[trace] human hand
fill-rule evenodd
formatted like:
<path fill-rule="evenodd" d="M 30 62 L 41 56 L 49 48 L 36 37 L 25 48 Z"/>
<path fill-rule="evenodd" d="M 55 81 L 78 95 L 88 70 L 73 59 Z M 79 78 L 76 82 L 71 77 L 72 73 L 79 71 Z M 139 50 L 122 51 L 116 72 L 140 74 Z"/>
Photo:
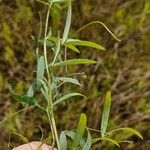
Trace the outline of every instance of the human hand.
<path fill-rule="evenodd" d="M 18 147 L 13 148 L 13 150 L 51 150 L 51 147 L 50 146 L 46 144 L 42 144 L 41 142 L 35 141 L 33 142 L 32 142 L 18 146 Z M 54 150 L 56 150 L 55 148 Z"/>

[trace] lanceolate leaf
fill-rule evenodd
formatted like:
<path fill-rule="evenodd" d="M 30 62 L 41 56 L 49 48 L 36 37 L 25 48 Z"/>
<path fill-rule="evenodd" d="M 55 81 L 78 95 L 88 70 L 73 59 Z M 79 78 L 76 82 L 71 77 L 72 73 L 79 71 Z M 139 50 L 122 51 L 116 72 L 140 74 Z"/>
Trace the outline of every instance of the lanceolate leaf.
<path fill-rule="evenodd" d="M 69 48 L 74 51 L 78 52 L 78 53 L 81 51 L 77 50 L 79 49 L 75 47 L 77 46 L 84 46 L 97 49 L 101 50 L 105 50 L 106 49 L 102 46 L 96 43 L 89 41 L 85 41 L 77 39 L 69 39 L 64 43 L 62 43 L 63 45 Z M 56 43 L 57 39 L 58 38 L 52 37 L 50 37 L 49 40 Z M 62 42 L 62 41 L 60 38 L 61 42 Z"/>
<path fill-rule="evenodd" d="M 81 85 L 77 79 L 66 77 L 60 77 L 59 80 L 62 81 L 66 83 L 67 82 L 78 85 Z"/>
<path fill-rule="evenodd" d="M 49 90 L 48 85 L 44 80 L 39 80 L 39 81 L 42 85 L 41 91 L 47 101 L 48 101 Z"/>
<path fill-rule="evenodd" d="M 56 43 L 57 39 L 56 37 L 49 37 L 48 40 L 52 42 Z M 62 40 L 61 39 L 61 41 L 62 41 Z"/>
<path fill-rule="evenodd" d="M 35 92 L 39 90 L 37 86 L 37 83 L 38 82 L 34 81 L 33 82 L 29 88 L 29 89 L 27 93 L 28 96 L 33 97 L 35 93 Z"/>
<path fill-rule="evenodd" d="M 75 47 L 78 46 L 84 46 L 93 48 L 101 50 L 105 50 L 106 49 L 102 46 L 96 43 L 89 41 L 85 41 L 77 39 L 68 39 L 67 42 L 66 40 L 64 44 L 63 42 L 63 45 L 77 52 L 79 52 L 79 50 Z M 56 43 L 57 39 L 58 38 L 52 37 L 50 37 L 49 40 Z M 62 41 L 60 38 L 61 42 L 62 42 Z"/>
<path fill-rule="evenodd" d="M 124 131 L 128 132 L 132 134 L 134 134 L 140 138 L 143 139 L 142 135 L 140 134 L 142 133 L 140 133 L 136 130 L 132 128 L 126 127 L 122 127 L 124 128 L 119 128 L 113 131 L 109 131 L 113 133 L 114 132 L 120 131 Z"/>
<path fill-rule="evenodd" d="M 95 64 L 96 62 L 97 61 L 86 59 L 69 59 L 71 60 L 62 61 L 54 64 L 54 66 L 60 66 L 73 65 L 86 64 Z"/>
<path fill-rule="evenodd" d="M 93 42 L 88 41 L 84 41 L 76 39 L 69 39 L 64 43 L 67 47 L 67 45 L 80 46 L 85 46 L 98 49 L 101 50 L 105 50 L 105 48 L 100 45 Z"/>
<path fill-rule="evenodd" d="M 90 132 L 88 130 L 88 135 L 87 140 L 82 150 L 90 150 L 91 148 L 92 142 L 92 138 Z"/>
<path fill-rule="evenodd" d="M 17 94 L 13 91 L 10 85 L 8 85 L 8 88 L 10 93 L 13 98 L 23 104 L 26 104 L 35 105 L 35 99 L 34 98 L 27 95 L 23 95 Z"/>
<path fill-rule="evenodd" d="M 66 135 L 72 139 L 74 139 L 75 132 L 70 130 L 66 130 L 65 133 Z"/>
<path fill-rule="evenodd" d="M 36 79 L 29 88 L 28 92 L 27 93 L 28 96 L 33 97 L 36 92 L 40 90 L 42 84 L 41 84 L 40 80 L 43 80 L 44 76 L 45 64 L 44 57 L 42 56 L 38 58 L 37 61 L 37 70 L 36 75 L 37 73 L 36 78 Z"/>
<path fill-rule="evenodd" d="M 27 95 L 20 95 L 15 93 L 12 89 L 10 85 L 8 85 L 8 88 L 10 93 L 13 98 L 19 102 L 24 105 L 28 104 L 32 106 L 35 106 L 39 108 L 43 111 L 45 112 L 45 109 L 41 106 L 39 105 L 37 100 L 34 98 Z"/>
<path fill-rule="evenodd" d="M 49 37 L 48 40 L 50 41 L 47 41 L 47 46 L 51 47 L 55 44 L 52 43 L 56 43 L 57 39 L 58 38 L 53 37 Z M 72 50 L 78 53 L 80 53 L 79 49 L 77 48 L 76 47 L 76 46 L 70 44 L 66 44 L 64 43 L 63 45 Z M 60 39 L 61 44 L 62 43 L 62 39 Z M 49 42 L 49 43 L 48 44 L 48 42 Z"/>
<path fill-rule="evenodd" d="M 41 92 L 46 100 L 48 101 L 48 95 L 44 89 L 42 88 L 41 87 Z"/>
<path fill-rule="evenodd" d="M 67 140 L 65 132 L 61 132 L 60 137 L 60 150 L 67 150 Z"/>
<path fill-rule="evenodd" d="M 45 57 L 41 56 L 38 58 L 37 67 L 37 79 L 43 79 L 44 71 L 45 67 L 45 63 L 44 58 Z"/>
<path fill-rule="evenodd" d="M 62 44 L 67 40 L 70 28 L 71 22 L 72 8 L 71 4 L 71 0 L 68 0 L 68 6 L 67 17 L 64 31 L 63 35 Z"/>
<path fill-rule="evenodd" d="M 51 40 L 50 41 L 46 41 L 46 46 L 52 48 L 50 47 L 54 47 L 54 43 L 53 42 L 55 41 Z M 44 40 L 40 39 L 42 40 L 37 41 L 39 42 L 39 44 L 43 45 L 44 44 Z M 57 38 L 56 39 L 57 41 Z"/>
<path fill-rule="evenodd" d="M 52 63 L 53 66 L 55 62 L 58 57 L 58 56 L 60 49 L 60 38 L 58 38 L 58 40 L 56 44 L 56 49 L 54 59 Z"/>
<path fill-rule="evenodd" d="M 65 101 L 69 98 L 76 96 L 83 96 L 83 97 L 85 96 L 79 93 L 70 93 L 68 94 L 67 94 L 63 96 L 57 100 L 53 103 L 54 106 Z"/>
<path fill-rule="evenodd" d="M 101 135 L 103 138 L 106 132 L 108 122 L 110 109 L 111 103 L 111 94 L 109 90 L 106 94 L 104 105 L 103 110 L 102 116 L 101 127 Z"/>
<path fill-rule="evenodd" d="M 44 57 L 42 56 L 38 58 L 37 65 L 37 88 L 39 89 L 41 85 L 42 84 L 38 81 L 41 80 L 42 80 L 44 76 L 45 64 Z"/>
<path fill-rule="evenodd" d="M 79 49 L 75 47 L 75 46 L 70 44 L 66 44 L 65 46 L 74 51 L 78 53 L 80 53 Z"/>
<path fill-rule="evenodd" d="M 35 92 L 33 87 L 33 83 L 29 88 L 28 93 L 27 91 L 27 95 L 33 97 Z"/>
<path fill-rule="evenodd" d="M 63 2 L 67 0 L 52 0 L 52 4 L 53 3 Z M 49 0 L 49 1 L 50 1 L 51 0 Z"/>
<path fill-rule="evenodd" d="M 99 141 L 107 141 L 112 143 L 113 144 L 118 146 L 119 148 L 120 146 L 118 142 L 118 141 L 112 139 L 107 137 L 103 137 L 101 138 L 97 138 L 93 139 L 92 143 L 97 143 Z"/>
<path fill-rule="evenodd" d="M 74 139 L 73 143 L 72 150 L 76 150 L 80 144 L 80 142 L 84 133 L 84 132 L 86 128 L 87 119 L 85 114 L 82 113 L 80 116 L 79 122 L 77 127 Z"/>
<path fill-rule="evenodd" d="M 72 139 L 73 140 L 74 140 L 75 134 L 75 132 L 70 130 L 66 130 L 65 132 L 66 136 Z M 85 144 L 85 142 L 83 138 L 82 138 L 80 142 L 80 146 L 83 147 Z"/>

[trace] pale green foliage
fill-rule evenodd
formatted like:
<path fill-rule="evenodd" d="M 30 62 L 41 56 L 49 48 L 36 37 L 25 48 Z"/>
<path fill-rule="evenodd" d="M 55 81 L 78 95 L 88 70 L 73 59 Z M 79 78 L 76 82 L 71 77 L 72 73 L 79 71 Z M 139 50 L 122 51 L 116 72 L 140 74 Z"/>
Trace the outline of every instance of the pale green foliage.
<path fill-rule="evenodd" d="M 68 38 L 69 31 L 70 29 L 71 21 L 72 9 L 71 0 L 68 0 L 68 9 L 66 22 L 64 31 L 63 36 L 62 43 L 64 43 Z"/>
<path fill-rule="evenodd" d="M 63 52 L 67 49 L 70 49 L 78 53 L 80 52 L 77 46 L 84 46 L 86 47 L 104 51 L 106 49 L 100 45 L 90 41 L 85 41 L 78 39 L 73 39 L 69 38 L 69 33 L 71 24 L 72 12 L 72 7 L 71 0 L 67 0 L 68 8 L 65 27 L 64 26 L 64 31 L 62 36 L 58 33 L 57 37 L 53 37 L 51 31 L 52 30 L 48 31 L 48 24 L 50 9 L 53 8 L 53 2 L 59 6 L 62 2 L 67 2 L 63 0 L 50 0 L 46 2 L 45 1 L 37 0 L 39 2 L 48 6 L 48 8 L 45 26 L 45 35 L 44 39 L 40 39 L 39 42 L 44 45 L 43 50 L 44 48 L 44 54 L 40 56 L 37 56 L 37 61 L 36 78 L 30 86 L 27 95 L 22 95 L 16 94 L 9 85 L 9 91 L 13 98 L 17 100 L 24 105 L 28 104 L 36 107 L 45 112 L 49 120 L 53 139 L 53 141 L 51 144 L 53 148 L 56 140 L 57 150 L 67 150 L 68 148 L 67 137 L 71 138 L 71 144 L 72 148 L 70 149 L 76 150 L 80 148 L 83 150 L 90 150 L 93 143 L 100 141 L 106 141 L 114 144 L 119 147 L 119 141 L 110 138 L 109 135 L 115 132 L 115 131 L 124 130 L 131 133 L 136 135 L 141 138 L 142 138 L 141 134 L 137 131 L 133 129 L 129 128 L 123 128 L 117 129 L 113 131 L 107 132 L 107 128 L 111 103 L 111 93 L 109 90 L 106 94 L 102 116 L 101 126 L 101 130 L 93 130 L 99 133 L 97 138 L 93 138 L 90 132 L 90 128 L 87 127 L 87 119 L 86 115 L 82 113 L 78 122 L 77 129 L 69 131 L 63 131 L 62 130 L 59 141 L 54 116 L 55 116 L 54 112 L 55 108 L 59 106 L 58 104 L 64 103 L 71 98 L 76 96 L 80 96 L 80 99 L 83 99 L 83 95 L 77 92 L 73 92 L 67 91 L 60 93 L 59 89 L 62 84 L 70 83 L 80 87 L 80 82 L 75 78 L 71 77 L 61 76 L 57 74 L 57 69 L 62 68 L 66 69 L 67 75 L 69 75 L 67 66 L 73 65 L 90 64 L 94 64 L 97 62 L 94 60 L 77 58 L 75 59 L 66 59 L 66 53 Z M 37 102 L 40 100 L 35 99 L 35 95 L 41 93 L 46 101 L 46 106 L 40 105 L 42 104 Z M 53 53 L 53 57 L 51 62 L 48 61 L 49 52 Z M 108 31 L 115 37 L 109 30 Z M 64 54 L 65 58 L 61 55 Z"/>
<path fill-rule="evenodd" d="M 78 147 L 80 144 L 80 142 L 84 133 L 85 129 L 86 129 L 87 119 L 85 114 L 81 114 L 80 117 L 78 125 L 76 131 L 74 138 L 73 143 L 72 149 L 74 150 L 78 149 Z"/>
<path fill-rule="evenodd" d="M 102 117 L 101 126 L 101 133 L 102 137 L 105 135 L 107 127 L 109 116 L 110 109 L 111 103 L 111 94 L 109 90 L 106 94 L 104 105 Z"/>
<path fill-rule="evenodd" d="M 64 131 L 62 131 L 60 135 L 60 149 L 63 150 L 67 150 L 67 139 L 66 135 Z"/>
<path fill-rule="evenodd" d="M 76 96 L 84 96 L 82 94 L 78 93 L 70 93 L 68 94 L 67 94 L 63 96 L 56 100 L 53 104 L 54 106 L 58 104 L 63 102 L 69 98 Z"/>

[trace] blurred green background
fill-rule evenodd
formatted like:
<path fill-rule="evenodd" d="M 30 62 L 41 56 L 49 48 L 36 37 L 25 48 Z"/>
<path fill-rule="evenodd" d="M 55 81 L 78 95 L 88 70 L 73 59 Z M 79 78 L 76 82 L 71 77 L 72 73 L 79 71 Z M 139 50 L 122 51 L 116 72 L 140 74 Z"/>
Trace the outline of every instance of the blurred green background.
<path fill-rule="evenodd" d="M 115 41 L 102 25 L 92 25 L 77 35 L 82 39 L 94 41 L 100 44 L 106 48 L 106 52 L 98 52 L 92 49 L 81 48 L 81 54 L 68 54 L 68 57 L 80 57 L 96 59 L 99 62 L 94 66 L 82 66 L 72 68 L 71 72 L 86 72 L 87 79 L 79 79 L 83 85 L 79 90 L 89 98 L 85 101 L 72 101 L 65 104 L 56 111 L 56 119 L 58 130 L 72 129 L 76 126 L 80 113 L 83 112 L 87 114 L 89 127 L 98 129 L 100 125 L 101 114 L 102 110 L 103 98 L 107 90 L 112 90 L 112 105 L 109 124 L 109 130 L 125 126 L 133 127 L 142 133 L 144 140 L 142 141 L 133 136 L 128 139 L 134 140 L 134 145 L 125 143 L 121 145 L 121 150 L 150 150 L 150 0 L 74 0 L 73 5 L 73 13 L 71 33 L 75 31 L 84 25 L 92 21 L 99 20 L 106 24 L 113 32 L 116 36 L 122 40 L 121 42 Z M 45 20 L 46 7 L 39 3 L 33 0 L 0 0 L 0 121 L 6 118 L 13 113 L 23 108 L 20 104 L 12 99 L 6 87 L 9 82 L 17 92 L 22 93 L 26 92 L 35 75 L 37 39 L 39 35 L 41 22 Z M 6 150 L 23 143 L 27 140 L 12 133 L 13 132 L 18 133 L 30 141 L 41 139 L 42 135 L 44 139 L 50 135 L 49 130 L 48 120 L 42 113 L 37 110 L 26 110 L 9 119 L 0 127 L 0 150 Z M 62 33 L 65 20 L 66 10 L 66 6 L 59 8 L 56 4 L 55 9 L 51 10 L 50 24 L 52 27 L 54 36 L 59 29 Z M 101 143 L 93 146 L 92 150 L 114 150 L 119 149 L 112 145 L 107 143 Z M 129 135 L 117 135 L 114 138 L 122 139 Z M 65 89 L 73 90 L 78 89 L 75 87 L 64 87 Z M 42 51 L 42 46 L 38 48 Z M 42 29 L 41 36 L 43 32 Z"/>

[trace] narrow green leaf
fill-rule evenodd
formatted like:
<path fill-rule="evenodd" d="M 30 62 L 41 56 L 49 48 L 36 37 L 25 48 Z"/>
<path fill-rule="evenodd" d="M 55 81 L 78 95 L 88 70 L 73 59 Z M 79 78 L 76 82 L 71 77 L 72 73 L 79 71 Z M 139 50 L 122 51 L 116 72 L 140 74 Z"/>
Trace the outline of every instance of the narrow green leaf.
<path fill-rule="evenodd" d="M 82 113 L 80 116 L 79 122 L 77 127 L 74 139 L 72 147 L 73 150 L 76 150 L 80 144 L 80 142 L 84 133 L 84 132 L 86 128 L 87 120 L 86 115 Z"/>
<path fill-rule="evenodd" d="M 48 38 L 48 40 L 54 43 L 56 43 L 57 39 L 56 37 L 52 37 L 52 36 Z M 61 39 L 61 41 L 62 41 L 62 40 Z"/>
<path fill-rule="evenodd" d="M 94 48 L 101 50 L 105 50 L 106 49 L 102 46 L 96 43 L 89 41 L 85 41 L 77 39 L 69 39 L 64 43 L 63 44 L 63 45 L 77 52 L 79 52 L 79 50 L 75 47 L 78 46 L 84 46 Z M 53 37 L 51 37 L 48 39 L 52 42 L 55 42 L 56 44 L 57 38 Z M 62 41 L 61 38 L 60 41 Z"/>
<path fill-rule="evenodd" d="M 68 94 L 67 94 L 63 96 L 57 100 L 53 103 L 54 106 L 65 101 L 69 98 L 76 96 L 81 96 L 85 97 L 85 96 L 79 93 L 70 93 Z"/>
<path fill-rule="evenodd" d="M 35 81 L 33 81 L 33 82 L 29 88 L 28 93 L 27 91 L 27 96 L 33 97 L 37 90 L 38 91 L 39 90 L 37 86 L 37 82 Z"/>
<path fill-rule="evenodd" d="M 103 141 L 107 141 L 119 147 L 120 147 L 119 143 L 117 141 L 107 137 L 104 137 L 100 139 Z"/>
<path fill-rule="evenodd" d="M 45 66 L 45 64 L 44 57 L 42 56 L 38 58 L 37 67 L 37 79 L 43 79 L 44 72 Z"/>
<path fill-rule="evenodd" d="M 17 94 L 12 90 L 11 85 L 7 85 L 8 87 L 8 89 L 12 97 L 16 100 L 22 99 L 21 98 L 22 96 L 18 94 Z"/>
<path fill-rule="evenodd" d="M 58 77 L 53 77 L 52 80 L 51 89 L 52 91 L 57 89 L 58 87 L 59 80 Z"/>
<path fill-rule="evenodd" d="M 82 150 L 90 150 L 91 148 L 92 142 L 92 138 L 90 132 L 88 130 L 88 136 L 85 144 Z"/>
<path fill-rule="evenodd" d="M 74 140 L 75 134 L 75 132 L 74 131 L 66 130 L 65 133 L 67 136 L 68 137 L 72 139 L 73 140 Z M 82 148 L 85 144 L 85 142 L 83 138 L 82 138 L 80 142 L 80 145 Z"/>
<path fill-rule="evenodd" d="M 61 132 L 60 137 L 60 150 L 67 150 L 67 140 L 65 132 Z"/>
<path fill-rule="evenodd" d="M 78 85 L 81 85 L 77 79 L 66 77 L 59 77 L 59 80 L 65 82 L 66 83 L 67 82 Z"/>
<path fill-rule="evenodd" d="M 44 76 L 45 65 L 45 61 L 43 56 L 42 56 L 38 58 L 37 65 L 37 87 L 40 88 L 41 84 L 39 81 L 40 80 L 42 80 Z"/>
<path fill-rule="evenodd" d="M 65 2 L 67 0 L 52 0 L 52 3 Z"/>
<path fill-rule="evenodd" d="M 65 133 L 67 136 L 73 140 L 74 138 L 75 132 L 74 131 L 66 130 Z"/>
<path fill-rule="evenodd" d="M 72 59 L 68 60 L 60 62 L 54 64 L 54 66 L 60 66 L 73 65 L 86 64 L 95 64 L 96 62 L 97 61 L 86 59 Z"/>
<path fill-rule="evenodd" d="M 26 104 L 35 105 L 35 99 L 34 98 L 27 95 L 23 95 L 17 94 L 13 91 L 10 85 L 8 85 L 8 89 L 12 97 L 16 100 L 23 104 Z"/>
<path fill-rule="evenodd" d="M 84 46 L 94 48 L 101 50 L 105 50 L 106 49 L 102 46 L 96 43 L 89 41 L 85 41 L 77 39 L 68 39 L 67 42 L 66 40 L 64 44 L 63 42 L 63 45 L 77 52 L 79 52 L 79 50 L 75 47 L 78 46 Z M 55 42 L 56 44 L 57 38 L 53 37 L 51 37 L 48 39 L 52 42 Z M 61 38 L 60 41 L 62 41 Z"/>
<path fill-rule="evenodd" d="M 48 101 L 49 90 L 48 85 L 44 80 L 39 80 L 39 81 L 42 85 L 41 91 L 47 101 Z"/>
<path fill-rule="evenodd" d="M 100 45 L 93 42 L 88 41 L 84 41 L 76 39 L 69 39 L 64 43 L 67 47 L 67 45 L 80 46 L 85 46 L 98 49 L 101 50 L 105 50 L 105 48 Z"/>
<path fill-rule="evenodd" d="M 48 95 L 43 88 L 41 88 L 41 92 L 47 101 L 49 100 Z"/>
<path fill-rule="evenodd" d="M 29 97 L 30 96 L 24 95 L 19 98 L 18 101 L 21 102 L 22 104 L 30 104 L 30 105 L 35 105 L 35 99 L 31 97 Z M 11 93 L 11 95 L 13 94 Z M 19 95 L 18 96 L 19 96 Z M 17 100 L 17 99 L 16 99 Z"/>
<path fill-rule="evenodd" d="M 12 89 L 10 85 L 8 85 L 8 89 L 12 97 L 23 105 L 27 105 L 28 104 L 32 106 L 35 106 L 39 108 L 43 111 L 45 112 L 45 109 L 41 106 L 39 105 L 37 100 L 34 98 L 27 95 L 20 95 L 15 93 Z"/>
<path fill-rule="evenodd" d="M 102 116 L 101 127 L 101 135 L 103 138 L 106 132 L 108 122 L 110 109 L 111 103 L 111 93 L 109 90 L 106 94 L 104 105 L 103 110 Z"/>
<path fill-rule="evenodd" d="M 27 95 L 33 97 L 34 93 L 33 86 L 32 84 L 29 88 L 28 93 L 27 91 Z"/>
<path fill-rule="evenodd" d="M 45 81 L 40 79 L 39 81 L 42 85 L 46 93 L 48 93 L 49 89 L 47 82 L 45 82 Z"/>
<path fill-rule="evenodd" d="M 124 128 L 119 128 L 113 131 L 109 131 L 111 132 L 114 133 L 112 132 L 121 131 L 125 131 L 135 135 L 142 139 L 143 139 L 143 137 L 140 132 L 139 132 L 136 130 L 132 128 L 126 127 L 122 127 Z"/>
<path fill-rule="evenodd" d="M 80 53 L 79 49 L 75 47 L 75 46 L 70 44 L 66 44 L 65 46 L 70 49 L 78 53 Z"/>
<path fill-rule="evenodd" d="M 56 43 L 56 47 L 54 59 L 52 63 L 52 67 L 53 66 L 55 62 L 58 57 L 58 56 L 60 49 L 60 39 L 59 37 Z"/>
<path fill-rule="evenodd" d="M 46 41 L 46 46 L 51 48 L 54 47 L 54 43 L 53 42 L 55 41 L 49 40 L 51 41 Z M 42 40 L 38 40 L 39 44 L 44 45 L 44 40 L 40 39 Z M 56 37 L 56 39 L 57 39 L 57 38 Z"/>
<path fill-rule="evenodd" d="M 65 27 L 63 35 L 62 44 L 68 39 L 69 30 L 70 30 L 71 21 L 72 9 L 71 0 L 68 0 L 68 8 L 66 22 Z"/>

